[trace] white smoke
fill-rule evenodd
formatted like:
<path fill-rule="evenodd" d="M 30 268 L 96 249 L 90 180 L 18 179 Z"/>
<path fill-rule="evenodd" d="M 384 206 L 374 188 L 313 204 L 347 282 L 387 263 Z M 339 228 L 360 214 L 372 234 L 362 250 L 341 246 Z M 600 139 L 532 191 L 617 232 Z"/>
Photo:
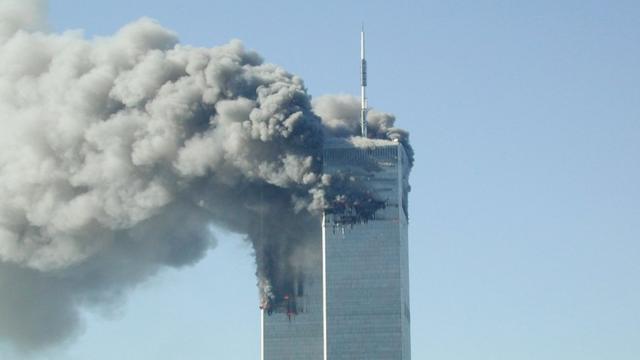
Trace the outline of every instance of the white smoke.
<path fill-rule="evenodd" d="M 315 105 L 322 119 L 314 113 L 302 80 L 277 66 L 265 63 L 257 53 L 246 50 L 238 40 L 216 48 L 198 48 L 181 45 L 174 33 L 145 17 L 124 27 L 113 36 L 86 40 L 81 32 L 47 33 L 45 2 L 33 0 L 0 1 L 0 338 L 24 348 L 41 348 L 72 336 L 79 327 L 78 307 L 100 305 L 118 299 L 128 289 L 166 266 L 180 267 L 197 261 L 215 244 L 209 226 L 221 226 L 246 235 L 255 249 L 258 279 L 263 298 L 272 298 L 276 292 L 285 291 L 303 260 L 292 258 L 317 237 L 319 223 L 314 217 L 323 206 L 327 177 L 321 176 L 321 149 L 324 136 L 348 137 L 357 132 L 357 99 L 343 96 L 319 98 Z M 377 137 L 406 139 L 406 133 L 393 127 L 392 115 L 371 113 L 371 133 Z M 289 220 L 283 228 L 281 218 Z"/>

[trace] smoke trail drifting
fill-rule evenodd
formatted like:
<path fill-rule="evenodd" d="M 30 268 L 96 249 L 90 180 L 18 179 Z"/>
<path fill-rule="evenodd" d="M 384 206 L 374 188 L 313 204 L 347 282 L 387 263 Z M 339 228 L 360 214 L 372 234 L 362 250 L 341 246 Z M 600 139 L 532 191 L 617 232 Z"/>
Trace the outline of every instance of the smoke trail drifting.
<path fill-rule="evenodd" d="M 127 290 L 165 266 L 178 267 L 195 263 L 215 244 L 209 226 L 219 226 L 247 235 L 255 250 L 258 281 L 264 303 L 289 289 L 298 271 L 316 260 L 316 254 L 308 254 L 307 245 L 318 239 L 319 223 L 316 216 L 325 204 L 333 180 L 321 174 L 321 147 L 325 136 L 349 137 L 358 132 L 358 102 L 351 96 L 325 96 L 311 102 L 301 79 L 274 65 L 265 63 L 257 53 L 245 50 L 238 40 L 217 48 L 198 48 L 180 45 L 175 34 L 147 18 L 122 27 L 115 35 L 86 41 L 80 32 L 46 33 L 44 1 L 1 0 L 0 15 L 0 338 L 24 348 L 39 348 L 73 336 L 79 325 L 78 307 L 105 304 L 121 297 Z M 407 133 L 394 128 L 392 115 L 371 112 L 371 134 L 380 138 L 395 138 L 407 143 Z"/>

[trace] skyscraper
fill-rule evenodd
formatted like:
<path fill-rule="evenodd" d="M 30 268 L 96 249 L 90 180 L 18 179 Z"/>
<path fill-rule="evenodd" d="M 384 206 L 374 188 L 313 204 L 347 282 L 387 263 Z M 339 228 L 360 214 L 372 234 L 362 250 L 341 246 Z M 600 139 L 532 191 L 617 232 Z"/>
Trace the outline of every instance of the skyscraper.
<path fill-rule="evenodd" d="M 353 222 L 349 215 L 325 213 L 323 225 L 324 291 L 324 336 L 326 359 L 334 360 L 349 359 L 410 359 L 410 323 L 407 220 L 407 188 L 408 162 L 403 146 L 397 142 L 381 140 L 362 140 L 357 146 L 350 142 L 334 142 L 325 146 L 324 161 L 324 172 L 331 174 L 342 173 L 361 178 L 369 191 L 385 202 L 385 208 L 377 211 L 371 220 Z"/>
<path fill-rule="evenodd" d="M 408 204 L 407 193 L 408 159 L 402 144 L 393 141 L 356 138 L 351 141 L 333 139 L 324 145 L 324 172 L 333 175 L 344 175 L 357 178 L 375 198 L 384 201 L 384 207 L 377 210 L 371 219 L 354 218 L 350 213 L 328 210 L 323 216 L 322 239 L 322 262 L 305 278 L 304 293 L 295 296 L 303 311 L 294 315 L 288 314 L 285 306 L 279 311 L 263 315 L 263 360 L 306 359 L 340 360 L 345 359 L 410 359 L 410 318 L 408 260 L 407 210 Z"/>
<path fill-rule="evenodd" d="M 322 217 L 322 236 L 317 250 L 322 256 L 322 261 L 311 267 L 298 287 L 304 289 L 289 296 L 296 309 L 290 309 L 287 300 L 270 313 L 262 313 L 262 360 L 376 360 L 410 360 L 410 319 L 408 253 L 408 187 L 409 159 L 401 142 L 367 138 L 366 72 L 363 32 L 361 39 L 362 55 L 361 126 L 362 136 L 349 139 L 329 139 L 325 141 L 323 153 L 323 170 L 325 174 L 350 180 L 361 187 L 358 191 L 366 194 L 371 203 L 346 203 L 343 207 L 339 202 L 326 209 Z"/>

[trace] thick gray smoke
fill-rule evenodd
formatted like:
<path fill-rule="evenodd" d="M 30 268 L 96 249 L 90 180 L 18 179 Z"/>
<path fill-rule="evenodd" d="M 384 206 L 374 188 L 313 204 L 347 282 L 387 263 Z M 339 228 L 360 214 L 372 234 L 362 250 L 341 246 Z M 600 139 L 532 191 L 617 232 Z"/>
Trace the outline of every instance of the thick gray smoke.
<path fill-rule="evenodd" d="M 358 133 L 358 100 L 349 96 L 325 96 L 311 102 L 301 79 L 277 66 L 265 63 L 256 52 L 245 50 L 238 40 L 217 48 L 198 48 L 180 45 L 175 34 L 147 18 L 124 27 L 113 36 L 86 40 L 80 32 L 46 33 L 44 1 L 0 0 L 0 339 L 25 348 L 40 348 L 71 337 L 79 327 L 78 309 L 117 302 L 126 291 L 164 267 L 178 267 L 196 263 L 215 243 L 210 228 L 217 225 L 245 235 L 255 249 L 258 281 L 263 304 L 290 290 L 299 270 L 317 261 L 317 254 L 308 252 L 310 242 L 318 240 L 319 223 L 316 217 L 325 206 L 332 179 L 321 174 L 321 148 L 326 136 L 349 137 Z M 408 145 L 407 133 L 393 127 L 394 118 L 388 114 L 371 112 L 370 133 L 379 138 L 398 139 Z"/>

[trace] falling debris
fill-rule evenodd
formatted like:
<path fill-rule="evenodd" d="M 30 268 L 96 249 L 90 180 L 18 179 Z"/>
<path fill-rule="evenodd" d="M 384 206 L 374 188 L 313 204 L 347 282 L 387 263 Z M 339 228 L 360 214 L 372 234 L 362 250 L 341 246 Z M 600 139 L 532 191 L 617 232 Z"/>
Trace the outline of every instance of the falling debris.
<path fill-rule="evenodd" d="M 216 244 L 209 227 L 222 227 L 244 235 L 254 248 L 262 307 L 285 310 L 290 316 L 301 310 L 294 300 L 301 272 L 317 260 L 318 254 L 309 250 L 319 238 L 319 215 L 325 209 L 348 214 L 349 221 L 367 221 L 384 205 L 384 199 L 374 199 L 355 182 L 322 174 L 322 142 L 328 137 L 351 138 L 359 133 L 358 99 L 345 95 L 320 97 L 312 103 L 302 80 L 278 66 L 264 62 L 256 52 L 245 49 L 238 40 L 213 49 L 181 45 L 176 35 L 149 18 L 138 20 L 109 37 L 85 39 L 80 32 L 47 33 L 44 0 L 6 0 L 0 3 L 0 111 L 3 115 L 0 136 L 0 328 L 0 342 L 8 341 L 22 348 L 35 349 L 73 337 L 79 327 L 79 307 L 90 308 L 112 303 L 132 288 L 164 267 L 183 267 L 197 262 Z M 369 137 L 401 140 L 408 147 L 408 133 L 393 127 L 394 118 L 390 114 L 368 111 Z"/>

